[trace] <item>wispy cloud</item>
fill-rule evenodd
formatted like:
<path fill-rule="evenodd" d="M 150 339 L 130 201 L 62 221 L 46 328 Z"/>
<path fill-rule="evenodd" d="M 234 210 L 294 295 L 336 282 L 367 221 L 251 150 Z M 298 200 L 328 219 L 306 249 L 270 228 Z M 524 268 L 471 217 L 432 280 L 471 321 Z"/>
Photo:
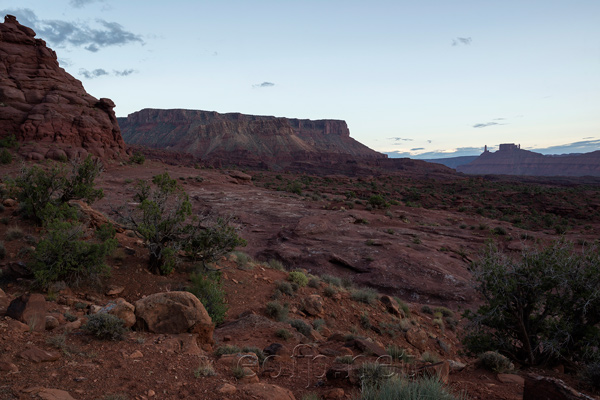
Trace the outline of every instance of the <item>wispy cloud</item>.
<path fill-rule="evenodd" d="M 276 85 L 274 83 L 265 81 L 266 82 L 259 83 L 261 84 L 256 84 L 252 85 L 253 87 L 258 88 L 272 87 Z"/>
<path fill-rule="evenodd" d="M 470 37 L 465 37 L 467 38 L 461 37 L 457 37 L 452 40 L 452 46 L 465 45 L 470 45 L 472 42 L 472 38 Z"/>
<path fill-rule="evenodd" d="M 489 122 L 487 123 L 478 123 L 472 126 L 474 128 L 482 128 L 496 125 L 500 125 L 499 123 L 495 122 Z"/>
<path fill-rule="evenodd" d="M 103 3 L 106 1 L 104 0 L 70 0 L 69 3 L 72 7 L 78 8 L 82 8 L 92 3 Z"/>
<path fill-rule="evenodd" d="M 403 141 L 412 141 L 415 139 L 408 138 L 396 137 L 392 137 L 387 139 L 392 140 L 396 142 Z"/>
<path fill-rule="evenodd" d="M 96 19 L 93 27 L 90 23 L 73 22 L 62 20 L 45 20 L 39 19 L 33 11 L 29 9 L 16 9 L 14 10 L 1 10 L 0 13 L 15 15 L 22 24 L 31 27 L 36 31 L 37 35 L 45 40 L 53 46 L 62 47 L 70 46 L 77 47 L 82 47 L 91 52 L 96 52 L 105 47 L 114 46 L 119 46 L 136 43 L 145 44 L 141 36 L 128 31 L 121 25 L 115 22 L 111 22 L 101 19 Z M 81 0 L 85 3 L 89 3 L 90 1 Z"/>
<path fill-rule="evenodd" d="M 114 75 L 119 76 L 128 76 L 134 73 L 136 73 L 139 71 L 132 69 L 126 69 L 121 71 L 113 70 Z"/>
<path fill-rule="evenodd" d="M 413 148 L 409 150 L 411 151 L 418 151 L 426 149 L 422 147 L 418 147 L 420 148 Z"/>
<path fill-rule="evenodd" d="M 79 69 L 79 74 L 83 76 L 88 79 L 92 79 L 97 78 L 103 76 L 109 75 L 109 74 L 106 70 L 102 69 L 95 69 L 91 71 L 81 68 L 83 69 Z"/>

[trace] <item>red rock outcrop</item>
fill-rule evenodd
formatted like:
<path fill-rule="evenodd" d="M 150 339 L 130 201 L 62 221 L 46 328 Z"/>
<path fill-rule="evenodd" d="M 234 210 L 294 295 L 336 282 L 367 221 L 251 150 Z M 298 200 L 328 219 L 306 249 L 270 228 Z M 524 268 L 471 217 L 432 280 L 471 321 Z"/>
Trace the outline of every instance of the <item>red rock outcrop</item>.
<path fill-rule="evenodd" d="M 350 137 L 350 132 L 344 120 L 306 120 L 282 118 L 269 116 L 257 116 L 234 113 L 222 114 L 215 112 L 195 110 L 171 109 L 167 110 L 145 109 L 118 119 L 125 141 L 129 144 L 138 145 L 192 154 L 200 160 L 221 160 L 226 163 L 260 164 L 284 166 L 301 161 L 344 161 L 348 159 L 382 159 L 386 156 L 368 148 Z"/>
<path fill-rule="evenodd" d="M 600 176 L 600 151 L 574 155 L 565 155 L 557 156 L 545 155 L 521 149 L 515 145 L 501 145 L 500 151 L 492 152 L 487 151 L 468 164 L 458 166 L 456 171 L 468 174 L 522 175 L 539 176 Z"/>
<path fill-rule="evenodd" d="M 4 23 L 0 23 L 0 138 L 14 134 L 22 144 L 21 152 L 31 158 L 71 158 L 84 156 L 89 153 L 102 157 L 113 157 L 126 150 L 113 109 L 115 105 L 110 99 L 103 98 L 97 99 L 86 93 L 81 82 L 67 73 L 58 63 L 56 53 L 48 47 L 42 39 L 36 39 L 34 30 L 20 24 L 14 16 L 6 15 Z"/>

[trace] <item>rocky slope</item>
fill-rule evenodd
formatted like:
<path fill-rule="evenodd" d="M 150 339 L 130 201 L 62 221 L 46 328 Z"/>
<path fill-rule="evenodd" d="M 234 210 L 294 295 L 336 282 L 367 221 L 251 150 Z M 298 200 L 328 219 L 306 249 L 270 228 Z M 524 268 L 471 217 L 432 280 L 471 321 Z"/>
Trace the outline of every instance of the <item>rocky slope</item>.
<path fill-rule="evenodd" d="M 56 53 L 48 47 L 42 39 L 36 39 L 34 30 L 20 24 L 14 16 L 6 15 L 4 23 L 0 23 L 0 138 L 12 135 L 25 144 L 20 151 L 32 158 L 66 158 L 80 157 L 89 153 L 103 157 L 113 157 L 126 149 L 113 109 L 114 103 L 109 99 L 103 98 L 99 100 L 86 93 L 81 82 L 67 73 L 58 63 Z"/>
<path fill-rule="evenodd" d="M 350 137 L 350 133 L 345 122 L 338 120 L 318 120 L 318 121 L 247 115 L 236 113 L 221 114 L 207 111 L 174 109 L 167 110 L 145 109 L 118 120 L 126 143 L 193 154 L 197 159 L 219 161 L 231 164 L 282 166 L 288 166 L 295 163 L 345 162 L 352 159 L 373 160 L 387 158 L 383 154 L 373 151 Z"/>
<path fill-rule="evenodd" d="M 469 164 L 458 166 L 457 171 L 469 174 L 493 174 L 516 175 L 549 176 L 600 176 L 600 151 L 575 155 L 556 156 L 544 155 L 516 147 L 506 146 L 507 147 L 495 152 L 486 151 Z"/>

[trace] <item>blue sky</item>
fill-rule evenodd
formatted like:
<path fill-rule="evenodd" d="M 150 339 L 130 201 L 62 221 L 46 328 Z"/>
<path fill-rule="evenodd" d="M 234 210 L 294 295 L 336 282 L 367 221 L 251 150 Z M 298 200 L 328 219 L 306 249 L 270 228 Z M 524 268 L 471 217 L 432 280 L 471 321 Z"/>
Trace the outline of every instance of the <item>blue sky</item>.
<path fill-rule="evenodd" d="M 272 0 L 235 1 L 67 0 L 1 0 L 0 12 L 14 14 L 21 23 L 29 26 L 57 52 L 61 66 L 82 82 L 89 93 L 96 97 L 108 97 L 114 100 L 118 117 L 146 108 L 184 108 L 314 119 L 343 119 L 348 123 L 352 137 L 378 151 L 419 158 L 479 154 L 486 143 L 492 150 L 500 143 L 520 143 L 522 148 L 549 153 L 600 150 L 600 0 L 566 0 L 382 1 Z"/>

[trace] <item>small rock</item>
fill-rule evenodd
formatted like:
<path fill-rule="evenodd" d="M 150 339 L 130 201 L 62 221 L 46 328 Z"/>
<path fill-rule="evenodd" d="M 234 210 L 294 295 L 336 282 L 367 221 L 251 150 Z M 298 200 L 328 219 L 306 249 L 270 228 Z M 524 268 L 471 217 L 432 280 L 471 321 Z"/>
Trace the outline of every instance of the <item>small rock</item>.
<path fill-rule="evenodd" d="M 259 378 L 257 374 L 251 369 L 248 367 L 243 367 L 244 375 L 239 381 L 243 384 L 248 384 L 257 383 L 259 382 Z"/>
<path fill-rule="evenodd" d="M 448 363 L 451 371 L 462 371 L 466 366 L 467 365 L 463 363 L 458 361 L 452 360 L 447 360 Z"/>
<path fill-rule="evenodd" d="M 69 393 L 63 390 L 55 389 L 42 388 L 37 394 L 37 396 L 44 400 L 75 400 Z"/>
<path fill-rule="evenodd" d="M 236 386 L 233 385 L 228 383 L 226 383 L 217 389 L 217 390 L 219 393 L 229 395 L 236 393 L 237 389 Z"/>
<path fill-rule="evenodd" d="M 258 383 L 247 385 L 240 389 L 248 396 L 243 398 L 249 398 L 257 400 L 295 400 L 293 393 L 288 389 L 275 385 L 271 384 Z"/>
<path fill-rule="evenodd" d="M 107 296 L 114 296 L 119 294 L 123 292 L 125 288 L 122 286 L 111 286 L 106 293 Z"/>
<path fill-rule="evenodd" d="M 388 312 L 394 315 L 399 317 L 403 315 L 395 299 L 387 295 L 383 295 L 380 299 L 381 303 L 385 306 Z"/>
<path fill-rule="evenodd" d="M 44 362 L 50 362 L 58 360 L 60 357 L 60 353 L 54 353 L 43 350 L 36 347 L 32 347 L 20 353 L 19 356 L 24 359 L 37 363 Z"/>
<path fill-rule="evenodd" d="M 327 391 L 324 395 L 324 399 L 329 400 L 339 400 L 344 399 L 345 395 L 345 393 L 344 389 L 340 388 L 335 388 Z"/>
<path fill-rule="evenodd" d="M 106 313 L 114 315 L 124 321 L 124 325 L 129 328 L 136 324 L 136 320 L 135 311 L 135 307 L 122 298 L 118 298 L 115 300 L 110 302 L 104 307 L 97 312 L 100 313 Z"/>
<path fill-rule="evenodd" d="M 34 331 L 45 331 L 46 301 L 44 296 L 38 293 L 33 294 L 25 294 L 13 300 L 7 308 L 6 315 L 12 318 L 27 324 Z"/>
<path fill-rule="evenodd" d="M 1 361 L 0 362 L 0 371 L 10 373 L 15 373 L 19 371 L 18 367 L 14 364 L 9 362 Z"/>
<path fill-rule="evenodd" d="M 3 204 L 3 206 L 11 208 L 16 206 L 17 205 L 17 201 L 13 199 L 7 198 L 6 200 L 5 198 L 2 204 Z"/>
<path fill-rule="evenodd" d="M 130 353 L 129 358 L 134 359 L 142 358 L 144 357 L 142 352 L 138 350 L 135 350 L 131 355 Z"/>
<path fill-rule="evenodd" d="M 156 394 L 154 390 L 150 389 L 147 393 L 148 397 L 154 397 Z"/>
<path fill-rule="evenodd" d="M 19 321 L 10 319 L 12 320 L 9 320 L 8 325 L 9 330 L 13 331 L 14 332 L 26 332 L 30 330 L 29 326 Z"/>
<path fill-rule="evenodd" d="M 379 357 L 387 355 L 386 349 L 379 345 L 370 341 L 360 338 L 356 338 L 358 339 L 354 339 L 353 346 L 362 352 L 372 354 Z"/>
<path fill-rule="evenodd" d="M 305 312 L 310 315 L 315 316 L 320 315 L 323 311 L 323 306 L 324 302 L 321 296 L 314 294 L 304 298 L 303 303 L 303 307 Z"/>
<path fill-rule="evenodd" d="M 58 327 L 59 326 L 59 322 L 57 318 L 53 317 L 54 316 L 47 315 L 45 319 L 45 329 L 48 330 L 52 330 Z"/>
<path fill-rule="evenodd" d="M 518 375 L 514 374 L 497 374 L 497 378 L 500 382 L 505 383 L 509 383 L 521 385 L 524 385 L 524 378 Z"/>

